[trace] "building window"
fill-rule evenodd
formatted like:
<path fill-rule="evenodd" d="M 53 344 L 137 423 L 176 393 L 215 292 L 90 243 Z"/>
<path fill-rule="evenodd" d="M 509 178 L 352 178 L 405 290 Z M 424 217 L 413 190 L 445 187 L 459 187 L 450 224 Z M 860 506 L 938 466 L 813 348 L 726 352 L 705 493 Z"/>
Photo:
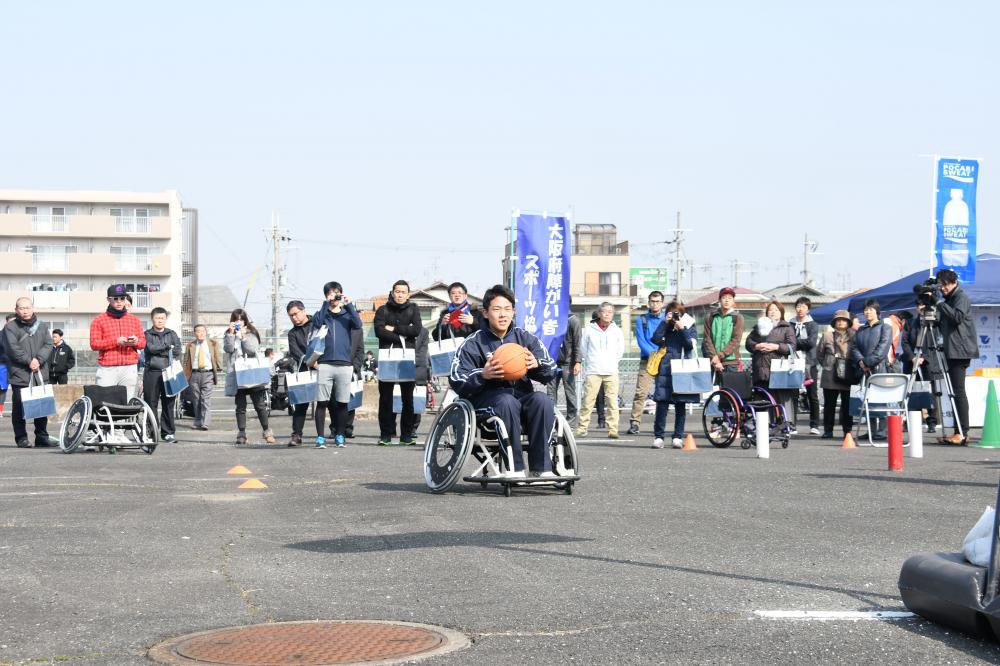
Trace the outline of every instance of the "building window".
<path fill-rule="evenodd" d="M 606 224 L 602 225 L 579 224 L 574 226 L 574 253 L 580 255 L 608 255 L 617 254 L 617 231 L 615 225 Z"/>
<path fill-rule="evenodd" d="M 118 271 L 150 271 L 152 266 L 150 256 L 152 253 L 151 248 L 143 246 L 111 246 L 111 253 L 116 259 L 116 266 Z"/>
<path fill-rule="evenodd" d="M 143 208 L 133 210 L 124 208 L 110 208 L 110 215 L 116 219 L 116 233 L 150 233 L 150 222 L 151 210 Z"/>
<path fill-rule="evenodd" d="M 606 273 L 599 273 L 599 294 L 603 296 L 621 296 L 621 272 Z"/>
<path fill-rule="evenodd" d="M 26 207 L 26 214 L 31 215 L 33 228 L 34 232 L 66 232 L 68 228 L 68 216 L 76 213 L 74 208 L 56 207 L 51 207 L 51 214 L 39 214 L 36 207 Z"/>
<path fill-rule="evenodd" d="M 33 269 L 39 271 L 67 271 L 67 255 L 76 253 L 77 249 L 75 246 L 61 246 L 36 245 L 28 247 L 33 256 Z"/>

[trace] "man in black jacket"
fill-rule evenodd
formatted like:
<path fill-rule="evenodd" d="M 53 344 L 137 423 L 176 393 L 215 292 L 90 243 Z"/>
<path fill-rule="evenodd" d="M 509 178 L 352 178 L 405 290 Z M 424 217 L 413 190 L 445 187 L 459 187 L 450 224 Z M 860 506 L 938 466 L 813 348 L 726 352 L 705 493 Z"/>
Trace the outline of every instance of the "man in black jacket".
<path fill-rule="evenodd" d="M 12 424 L 17 447 L 24 448 L 32 446 L 28 438 L 21 399 L 21 389 L 28 387 L 33 375 L 39 383 L 44 383 L 48 373 L 48 366 L 52 351 L 52 340 L 48 327 L 40 322 L 34 312 L 32 300 L 24 296 L 16 300 L 15 317 L 4 326 L 4 345 L 7 356 L 7 366 L 8 378 L 13 395 L 12 416 Z M 51 442 L 47 430 L 47 418 L 34 418 L 34 446 L 49 446 Z"/>
<path fill-rule="evenodd" d="M 75 355 L 74 351 L 63 338 L 63 331 L 60 329 L 53 329 L 51 333 L 53 344 L 53 351 L 50 362 L 49 383 L 54 384 L 64 385 L 68 383 L 68 373 L 75 365 Z"/>
<path fill-rule="evenodd" d="M 971 360 L 979 356 L 978 337 L 971 311 L 971 300 L 958 284 L 958 275 L 948 268 L 937 272 L 937 277 L 944 298 L 938 305 L 939 325 L 944 344 L 944 354 L 947 366 L 946 370 L 951 383 L 957 412 L 955 434 L 939 441 L 943 443 L 959 445 L 969 444 L 969 404 L 965 386 L 965 379 Z M 961 435 L 958 428 L 961 424 Z"/>
<path fill-rule="evenodd" d="M 579 356 L 581 337 L 581 329 L 579 320 L 576 315 L 570 314 L 567 320 L 567 329 L 557 359 L 558 372 L 551 382 L 546 387 L 547 393 L 554 403 L 558 404 L 558 389 L 562 383 L 565 399 L 565 418 L 574 431 L 578 423 L 578 398 L 576 380 L 581 369 Z M 598 414 L 604 414 L 602 409 Z"/>
<path fill-rule="evenodd" d="M 380 349 L 399 348 L 404 346 L 409 349 L 415 348 L 417 337 L 423 327 L 420 315 L 416 305 L 409 301 L 410 295 L 409 284 L 404 280 L 397 280 L 392 287 L 388 302 L 376 310 L 374 318 L 374 327 Z M 378 415 L 380 431 L 378 445 L 382 446 L 391 445 L 396 429 L 396 418 L 392 408 L 393 390 L 395 383 L 379 381 L 379 406 Z M 405 438 L 412 434 L 414 425 L 413 398 L 415 382 L 399 382 L 403 409 L 400 419 L 400 445 L 408 445 L 416 443 Z"/>
<path fill-rule="evenodd" d="M 811 382 L 806 386 L 806 392 L 809 408 L 809 419 L 810 433 L 814 435 L 820 435 L 820 406 L 818 392 L 819 369 L 817 363 L 818 326 L 809 313 L 811 308 L 811 301 L 808 297 L 802 296 L 795 301 L 796 318 L 791 322 L 794 328 L 796 339 L 796 351 L 801 352 L 805 358 L 806 380 Z M 796 434 L 796 426 L 798 414 L 798 400 L 795 400 L 795 414 L 793 418 L 792 434 Z"/>
<path fill-rule="evenodd" d="M 303 363 L 310 336 L 312 320 L 306 311 L 303 303 L 299 300 L 291 300 L 286 307 L 286 312 L 293 326 L 288 332 L 289 354 L 294 363 L 293 372 L 302 372 L 308 369 Z M 304 426 L 309 408 L 309 403 L 302 403 L 292 407 L 292 433 L 287 445 L 291 447 L 301 445 Z"/>
<path fill-rule="evenodd" d="M 162 440 L 168 442 L 176 442 L 174 414 L 176 395 L 171 396 L 167 394 L 163 378 L 164 371 L 170 367 L 171 360 L 181 361 L 183 352 L 182 343 L 177 333 L 166 327 L 168 311 L 161 307 L 156 307 L 151 311 L 152 327 L 146 331 L 145 366 L 142 380 L 143 384 L 143 399 L 155 413 L 159 403 L 161 410 L 159 426 Z"/>

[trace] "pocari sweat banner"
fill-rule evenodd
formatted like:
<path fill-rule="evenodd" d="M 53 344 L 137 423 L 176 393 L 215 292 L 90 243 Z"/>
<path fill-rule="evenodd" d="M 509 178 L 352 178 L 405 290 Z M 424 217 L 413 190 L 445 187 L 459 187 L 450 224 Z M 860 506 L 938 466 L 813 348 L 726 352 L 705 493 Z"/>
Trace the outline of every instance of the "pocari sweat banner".
<path fill-rule="evenodd" d="M 936 234 L 935 249 L 936 271 L 947 268 L 955 271 L 962 283 L 971 284 L 975 282 L 976 257 L 976 193 L 979 171 L 978 160 L 965 160 L 958 158 L 938 158 L 937 165 L 935 208 Z"/>
<path fill-rule="evenodd" d="M 517 219 L 517 255 L 515 276 L 516 322 L 523 329 L 539 338 L 553 359 L 557 358 L 567 327 L 569 312 L 569 293 L 571 242 L 568 220 L 564 217 L 545 217 L 538 215 L 520 215 Z"/>

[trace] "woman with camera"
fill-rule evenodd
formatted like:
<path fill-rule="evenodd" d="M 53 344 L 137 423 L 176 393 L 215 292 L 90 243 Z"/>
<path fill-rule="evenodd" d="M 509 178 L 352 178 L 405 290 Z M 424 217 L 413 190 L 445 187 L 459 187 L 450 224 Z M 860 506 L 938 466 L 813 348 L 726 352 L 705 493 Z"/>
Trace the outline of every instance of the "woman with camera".
<path fill-rule="evenodd" d="M 850 413 L 850 389 L 855 373 L 849 356 L 854 339 L 854 332 L 851 327 L 852 322 L 850 314 L 847 310 L 837 310 L 831 323 L 832 328 L 823 334 L 818 351 L 818 359 L 822 368 L 821 385 L 823 392 L 823 421 L 824 429 L 821 439 L 832 439 L 838 397 L 840 401 L 839 416 L 844 435 L 851 434 L 853 427 L 853 419 Z"/>
<path fill-rule="evenodd" d="M 236 418 L 238 429 L 237 444 L 246 444 L 246 408 L 249 395 L 263 430 L 263 437 L 267 443 L 272 444 L 276 441 L 269 427 L 269 405 L 267 404 L 266 383 L 251 387 L 243 388 L 238 387 L 235 366 L 236 359 L 240 357 L 251 357 L 256 356 L 261 340 L 260 335 L 245 310 L 238 308 L 231 312 L 229 327 L 224 336 L 223 350 L 227 355 L 227 370 L 225 389 L 225 396 L 235 396 L 236 410 Z"/>
<path fill-rule="evenodd" d="M 680 301 L 670 301 L 666 307 L 667 313 L 651 337 L 651 342 L 659 348 L 665 349 L 656 378 L 653 396 L 656 406 L 654 421 L 654 440 L 651 448 L 663 448 L 666 435 L 666 423 L 669 407 L 673 403 L 675 410 L 674 428 L 672 435 L 672 447 L 682 448 L 686 422 L 686 403 L 699 401 L 700 396 L 696 394 L 674 394 L 670 360 L 684 358 L 694 350 L 697 333 L 694 324 L 686 327 L 681 323 L 686 309 Z"/>
<path fill-rule="evenodd" d="M 794 402 L 797 398 L 798 389 L 769 389 L 771 360 L 790 358 L 795 354 L 797 343 L 794 329 L 785 319 L 784 305 L 776 301 L 772 301 L 766 307 L 765 316 L 760 318 L 748 337 L 745 346 L 752 356 L 752 378 L 755 385 L 768 389 L 779 403 L 783 405 L 787 419 L 791 421 L 794 414 Z"/>

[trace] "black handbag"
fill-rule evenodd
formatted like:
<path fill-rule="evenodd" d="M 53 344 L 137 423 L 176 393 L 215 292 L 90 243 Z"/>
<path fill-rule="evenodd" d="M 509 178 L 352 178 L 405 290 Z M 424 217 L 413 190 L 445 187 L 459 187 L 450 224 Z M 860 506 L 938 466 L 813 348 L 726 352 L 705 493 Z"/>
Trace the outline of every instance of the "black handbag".
<path fill-rule="evenodd" d="M 842 384 L 850 384 L 852 379 L 847 359 L 837 357 L 835 361 L 833 369 L 833 375 L 836 382 Z"/>

